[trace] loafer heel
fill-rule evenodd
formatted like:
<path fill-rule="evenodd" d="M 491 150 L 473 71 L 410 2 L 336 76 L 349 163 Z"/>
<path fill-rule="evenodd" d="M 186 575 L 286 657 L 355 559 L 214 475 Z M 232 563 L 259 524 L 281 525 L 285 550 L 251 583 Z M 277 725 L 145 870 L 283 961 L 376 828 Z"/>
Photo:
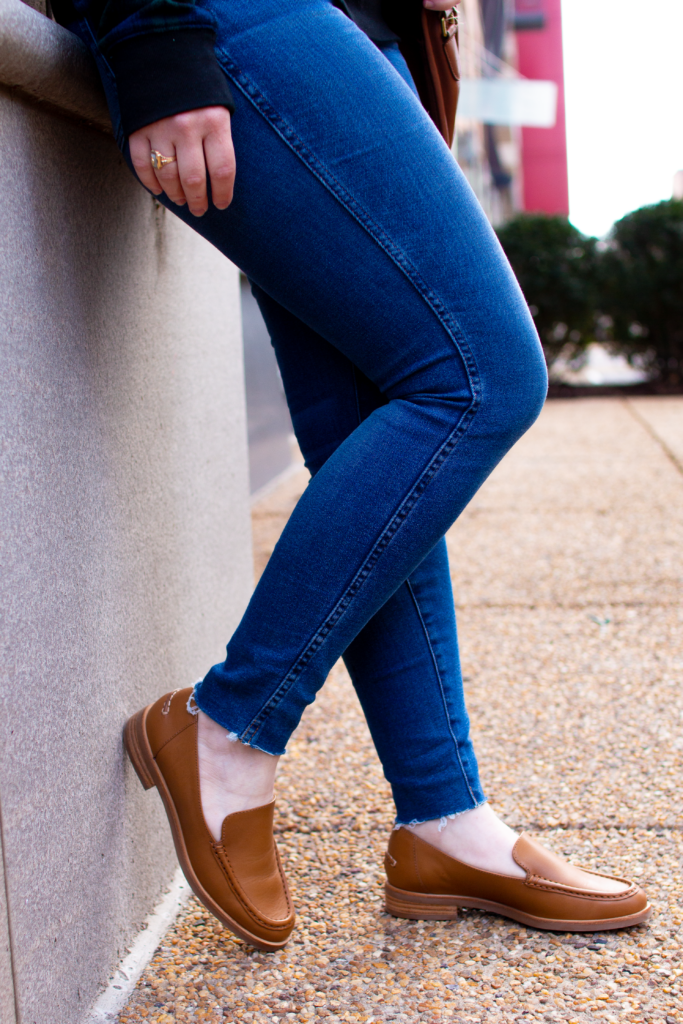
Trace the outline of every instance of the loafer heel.
<path fill-rule="evenodd" d="M 458 918 L 458 907 L 449 896 L 426 895 L 400 890 L 386 882 L 385 887 L 385 903 L 386 911 L 394 917 L 412 920 L 435 920 L 439 921 L 454 920 Z"/>
<path fill-rule="evenodd" d="M 126 721 L 123 732 L 123 740 L 125 748 L 141 783 L 146 791 L 156 786 L 156 782 L 148 766 L 153 759 L 144 728 L 144 720 L 147 709 L 144 708 Z"/>

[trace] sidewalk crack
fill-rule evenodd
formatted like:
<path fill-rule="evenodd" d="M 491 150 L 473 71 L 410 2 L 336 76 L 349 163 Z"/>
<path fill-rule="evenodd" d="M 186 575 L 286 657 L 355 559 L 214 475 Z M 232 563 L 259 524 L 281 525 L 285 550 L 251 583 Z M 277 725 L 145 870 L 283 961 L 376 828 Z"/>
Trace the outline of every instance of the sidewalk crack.
<path fill-rule="evenodd" d="M 639 424 L 646 432 L 658 445 L 677 471 L 683 476 L 683 463 L 649 423 L 642 415 L 632 403 L 632 400 L 626 398 L 621 401 L 627 411 Z"/>

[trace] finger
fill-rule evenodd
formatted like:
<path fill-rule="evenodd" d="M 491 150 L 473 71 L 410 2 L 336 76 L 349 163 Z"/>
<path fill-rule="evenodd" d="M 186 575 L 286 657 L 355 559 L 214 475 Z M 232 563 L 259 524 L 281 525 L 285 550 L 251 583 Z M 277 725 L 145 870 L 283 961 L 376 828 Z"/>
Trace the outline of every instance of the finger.
<path fill-rule="evenodd" d="M 227 130 L 213 132 L 204 139 L 204 151 L 207 169 L 210 176 L 212 200 L 215 206 L 221 210 L 226 209 L 232 201 L 236 168 L 234 150 L 228 122 Z"/>
<path fill-rule="evenodd" d="M 177 165 L 180 183 L 190 211 L 194 216 L 202 216 L 208 208 L 208 202 L 206 178 L 206 166 L 201 137 L 198 133 L 191 137 L 187 138 L 177 144 Z"/>
<path fill-rule="evenodd" d="M 153 135 L 151 139 L 152 149 L 158 151 L 163 156 L 176 156 L 176 160 L 153 171 L 156 180 L 170 200 L 178 205 L 185 205 L 186 199 L 180 179 L 177 158 L 176 146 L 166 138 L 160 139 Z"/>
<path fill-rule="evenodd" d="M 159 195 L 162 191 L 151 164 L 151 148 L 149 140 L 142 129 L 129 136 L 130 158 L 136 173 L 142 184 L 155 195 Z"/>

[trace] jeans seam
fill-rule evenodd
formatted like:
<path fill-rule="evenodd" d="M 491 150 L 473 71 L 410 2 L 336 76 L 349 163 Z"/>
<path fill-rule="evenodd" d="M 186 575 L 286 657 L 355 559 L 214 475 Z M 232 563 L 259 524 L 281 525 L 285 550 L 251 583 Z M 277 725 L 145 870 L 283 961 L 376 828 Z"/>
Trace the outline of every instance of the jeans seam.
<path fill-rule="evenodd" d="M 266 719 L 289 691 L 305 668 L 342 617 L 372 571 L 380 557 L 412 510 L 426 487 L 454 449 L 462 433 L 460 429 L 465 413 L 456 428 L 446 439 L 399 506 L 354 577 L 318 630 L 297 657 L 292 666 L 263 707 L 244 730 L 240 737 L 243 742 L 250 743 L 255 739 Z"/>
<path fill-rule="evenodd" d="M 288 147 L 296 154 L 309 170 L 371 237 L 406 277 L 442 325 L 464 363 L 472 396 L 472 408 L 479 405 L 478 373 L 475 359 L 456 321 L 452 318 L 441 299 L 426 283 L 401 248 L 395 244 L 392 240 L 322 161 L 318 159 L 292 127 L 275 109 L 245 73 L 240 71 L 234 62 L 222 48 L 217 45 L 216 52 L 223 69 L 250 103 L 254 106 Z"/>
<path fill-rule="evenodd" d="M 448 705 L 441 675 L 433 646 L 430 638 L 428 629 L 420 608 L 419 602 L 409 578 L 406 583 L 425 636 L 437 679 L 448 726 L 449 732 L 452 738 L 459 766 L 471 798 L 475 805 L 478 801 L 473 792 L 461 758 L 458 741 L 453 731 Z"/>
<path fill-rule="evenodd" d="M 439 450 L 400 504 L 380 535 L 365 561 L 359 568 L 348 586 L 322 624 L 297 657 L 292 667 L 279 685 L 273 691 L 263 707 L 249 724 L 240 737 L 243 742 L 252 743 L 266 719 L 290 690 L 313 656 L 322 646 L 372 571 L 400 527 L 413 509 L 430 481 L 453 451 L 460 437 L 459 425 L 442 443 Z"/>
<path fill-rule="evenodd" d="M 263 117 L 288 147 L 384 252 L 415 289 L 445 331 L 464 364 L 471 396 L 470 404 L 451 433 L 446 437 L 403 499 L 375 543 L 361 566 L 317 631 L 298 654 L 291 667 L 264 705 L 240 735 L 242 742 L 250 743 L 255 739 L 266 720 L 291 688 L 343 615 L 428 484 L 441 467 L 469 426 L 480 404 L 480 384 L 476 361 L 460 329 L 438 296 L 426 283 L 407 257 L 345 187 L 313 153 L 288 123 L 271 105 L 247 75 L 241 72 L 226 52 L 217 45 L 216 51 L 220 64 L 239 90 Z"/>

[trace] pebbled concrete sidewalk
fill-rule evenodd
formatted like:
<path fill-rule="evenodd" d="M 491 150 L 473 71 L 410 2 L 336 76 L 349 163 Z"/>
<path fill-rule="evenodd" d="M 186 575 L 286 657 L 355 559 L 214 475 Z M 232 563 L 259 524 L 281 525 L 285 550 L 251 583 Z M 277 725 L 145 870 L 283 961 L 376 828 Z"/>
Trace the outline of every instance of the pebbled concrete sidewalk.
<path fill-rule="evenodd" d="M 498 469 L 448 535 L 470 712 L 485 787 L 495 808 L 515 827 L 528 829 L 553 849 L 589 866 L 638 877 L 656 906 L 650 925 L 624 932 L 569 936 L 536 932 L 492 915 L 465 910 L 458 921 L 445 924 L 398 921 L 382 912 L 382 857 L 392 815 L 389 793 L 347 676 L 338 665 L 294 738 L 278 779 L 278 832 L 299 913 L 299 925 L 288 948 L 275 955 L 258 954 L 235 939 L 193 901 L 169 932 L 120 1018 L 121 1024 L 238 1021 L 466 1022 L 556 1021 L 571 1024 L 598 1021 L 683 1023 L 683 826 L 681 784 L 683 748 L 683 398 L 644 398 L 635 400 L 595 399 L 549 402 L 537 424 Z M 261 569 L 307 480 L 303 470 L 254 507 L 256 571 Z"/>

